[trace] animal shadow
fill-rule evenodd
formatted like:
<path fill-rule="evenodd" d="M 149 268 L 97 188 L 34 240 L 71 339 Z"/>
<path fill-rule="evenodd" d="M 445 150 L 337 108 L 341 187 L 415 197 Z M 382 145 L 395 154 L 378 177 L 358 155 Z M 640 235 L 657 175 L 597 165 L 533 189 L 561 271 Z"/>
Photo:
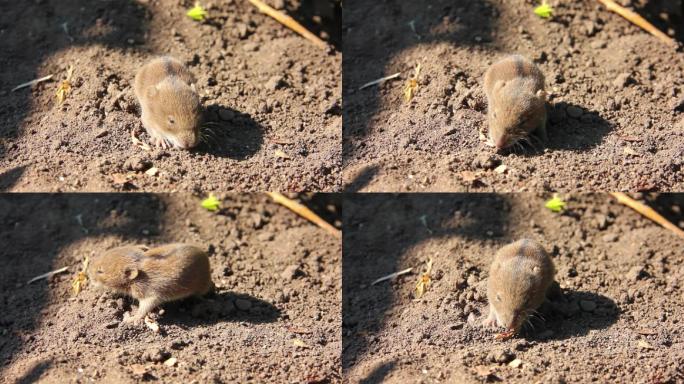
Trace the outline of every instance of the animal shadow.
<path fill-rule="evenodd" d="M 603 139 L 612 129 L 612 125 L 606 120 L 600 117 L 598 113 L 574 104 L 562 102 L 547 106 L 547 120 L 546 127 L 548 138 L 545 143 L 534 131 L 528 138 L 528 142 L 521 142 L 522 147 L 517 146 L 501 151 L 503 155 L 513 153 L 528 157 L 540 155 L 547 148 L 553 150 L 586 151 L 599 145 Z"/>
<path fill-rule="evenodd" d="M 616 303 L 610 298 L 596 293 L 585 291 L 565 290 L 561 298 L 555 298 L 543 305 L 540 311 L 546 321 L 533 321 L 534 329 L 526 328 L 524 335 L 526 339 L 539 341 L 562 340 L 585 335 L 591 330 L 606 329 L 616 322 L 619 316 L 620 310 Z"/>
<path fill-rule="evenodd" d="M 167 314 L 159 319 L 160 324 L 167 323 L 175 323 L 190 326 L 209 323 L 228 322 L 245 322 L 254 324 L 274 322 L 280 317 L 280 310 L 267 301 L 245 294 L 230 292 L 217 292 L 198 298 L 184 300 L 175 304 L 166 305 Z"/>
<path fill-rule="evenodd" d="M 205 124 L 201 131 L 202 141 L 197 148 L 198 151 L 205 152 L 220 157 L 226 157 L 237 160 L 245 160 L 249 158 L 259 151 L 263 144 L 264 127 L 248 115 L 231 108 L 217 105 L 211 105 L 207 107 L 207 115 Z"/>
<path fill-rule="evenodd" d="M 548 107 L 547 133 L 549 138 L 546 147 L 552 149 L 583 151 L 588 150 L 600 144 L 605 136 L 613 129 L 612 125 L 606 120 L 599 116 L 597 112 L 591 111 L 579 105 L 563 102 L 558 102 Z"/>

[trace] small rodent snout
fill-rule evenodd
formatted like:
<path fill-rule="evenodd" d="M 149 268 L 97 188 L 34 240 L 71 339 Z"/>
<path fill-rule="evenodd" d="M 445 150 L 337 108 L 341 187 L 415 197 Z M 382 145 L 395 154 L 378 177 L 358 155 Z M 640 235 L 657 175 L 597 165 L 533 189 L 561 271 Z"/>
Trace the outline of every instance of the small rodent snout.
<path fill-rule="evenodd" d="M 507 141 L 505 137 L 501 136 L 503 137 L 501 137 L 495 141 L 495 145 L 498 151 L 499 150 L 504 149 L 507 145 Z"/>
<path fill-rule="evenodd" d="M 199 143 L 199 141 L 197 137 L 191 137 L 180 141 L 180 147 L 184 149 L 190 149 L 196 147 Z"/>

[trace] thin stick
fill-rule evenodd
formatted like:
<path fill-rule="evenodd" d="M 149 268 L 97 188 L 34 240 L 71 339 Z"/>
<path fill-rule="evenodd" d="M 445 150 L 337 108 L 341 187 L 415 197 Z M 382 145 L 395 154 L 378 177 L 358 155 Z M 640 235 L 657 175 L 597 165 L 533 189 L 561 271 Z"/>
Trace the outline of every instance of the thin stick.
<path fill-rule="evenodd" d="M 658 29 L 640 15 L 630 10 L 625 8 L 611 0 L 597 0 L 605 5 L 608 10 L 616 13 L 655 36 L 669 45 L 673 46 L 677 46 L 677 42 Z"/>
<path fill-rule="evenodd" d="M 364 84 L 360 87 L 357 89 L 360 90 L 369 87 L 373 85 L 379 84 L 392 79 L 396 78 L 400 76 L 401 72 L 399 72 L 394 74 L 374 80 Z"/>
<path fill-rule="evenodd" d="M 277 203 L 283 205 L 297 214 L 319 226 L 339 239 L 342 237 L 342 232 L 321 218 L 308 208 L 301 204 L 292 200 L 277 192 L 265 192 Z"/>
<path fill-rule="evenodd" d="M 45 273 L 35 277 L 28 281 L 27 284 L 30 284 L 36 281 L 43 279 L 48 278 L 56 274 L 61 273 L 67 271 L 69 267 L 68 266 L 62 268 Z"/>
<path fill-rule="evenodd" d="M 618 202 L 623 204 L 633 209 L 644 216 L 659 224 L 665 228 L 670 230 L 680 237 L 684 238 L 684 231 L 669 221 L 653 209 L 644 204 L 637 201 L 620 192 L 612 192 L 611 195 L 616 198 Z"/>
<path fill-rule="evenodd" d="M 279 11 L 278 11 L 259 0 L 247 0 L 257 7 L 262 12 L 273 18 L 282 24 L 296 32 L 322 49 L 327 49 L 328 47 L 327 43 L 309 31 L 291 17 Z"/>
<path fill-rule="evenodd" d="M 371 285 L 375 285 L 380 282 L 388 280 L 393 279 L 401 275 L 411 272 L 413 268 L 408 268 L 401 271 L 395 272 L 391 274 L 381 277 L 375 280 L 371 283 Z"/>
<path fill-rule="evenodd" d="M 50 80 L 53 76 L 54 75 L 49 75 L 44 77 L 32 80 L 28 82 L 24 83 L 21 84 L 12 89 L 11 92 L 13 92 L 22 88 L 28 87 L 39 83 L 45 81 Z"/>

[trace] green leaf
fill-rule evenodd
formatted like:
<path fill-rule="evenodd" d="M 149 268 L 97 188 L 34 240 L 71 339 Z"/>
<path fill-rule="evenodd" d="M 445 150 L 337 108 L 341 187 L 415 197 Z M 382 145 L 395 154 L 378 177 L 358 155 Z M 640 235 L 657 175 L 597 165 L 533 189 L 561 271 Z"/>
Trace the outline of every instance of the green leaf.
<path fill-rule="evenodd" d="M 202 199 L 201 206 L 211 212 L 218 210 L 220 207 L 220 202 L 214 195 L 210 193 L 208 198 L 207 198 L 203 200 Z"/>
<path fill-rule="evenodd" d="M 205 9 L 201 6 L 199 2 L 197 2 L 194 7 L 189 10 L 188 9 L 187 15 L 191 18 L 196 21 L 202 21 L 206 18 L 208 14 Z"/>
<path fill-rule="evenodd" d="M 543 3 L 535 8 L 534 11 L 535 14 L 542 18 L 549 18 L 551 17 L 553 13 L 553 9 L 550 5 L 545 2 L 543 2 Z"/>
<path fill-rule="evenodd" d="M 558 212 L 556 213 L 563 211 L 565 208 L 566 204 L 558 195 L 554 195 L 550 200 L 546 201 L 545 206 L 547 208 L 553 212 Z"/>

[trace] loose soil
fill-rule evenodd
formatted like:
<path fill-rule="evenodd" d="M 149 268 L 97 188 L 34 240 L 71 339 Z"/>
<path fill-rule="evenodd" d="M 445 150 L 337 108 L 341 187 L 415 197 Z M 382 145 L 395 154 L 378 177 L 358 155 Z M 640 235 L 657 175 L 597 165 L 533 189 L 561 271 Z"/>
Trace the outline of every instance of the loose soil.
<path fill-rule="evenodd" d="M 684 334 L 682 328 L 684 289 L 681 282 L 684 276 L 683 240 L 604 194 L 566 196 L 567 210 L 564 214 L 554 213 L 543 207 L 548 195 L 517 194 L 503 195 L 476 194 L 426 195 L 357 195 L 344 200 L 343 313 L 343 375 L 348 383 L 435 383 L 439 382 L 462 383 L 498 382 L 513 383 L 584 383 L 588 382 L 675 383 L 684 382 Z M 489 267 L 498 248 L 525 236 L 539 241 L 552 256 L 564 298 L 554 301 L 552 310 L 541 312 L 546 321 L 537 320 L 520 335 L 504 342 L 493 339 L 498 331 L 481 327 L 481 322 L 487 314 L 486 285 Z M 684 196 L 661 195 L 647 201 L 684 228 Z M 432 259 L 431 285 L 420 299 L 413 294 L 421 272 Z M 394 280 L 371 285 L 375 279 L 411 267 L 413 271 Z"/>
<path fill-rule="evenodd" d="M 348 191 L 558 191 L 645 190 L 680 191 L 684 185 L 681 169 L 684 150 L 684 53 L 665 44 L 594 1 L 548 1 L 555 9 L 552 20 L 541 19 L 532 12 L 537 1 L 467 1 L 437 0 L 429 2 L 405 1 L 380 2 L 353 0 L 345 4 L 343 23 L 344 118 L 343 149 L 344 185 Z M 534 60 L 546 76 L 547 91 L 550 95 L 548 127 L 549 141 L 544 150 L 539 146 L 497 155 L 485 143 L 487 102 L 482 87 L 482 76 L 489 65 L 509 53 L 520 53 Z M 628 1 L 633 8 L 663 30 L 684 42 L 684 24 L 679 1 L 657 0 Z M 415 94 L 410 104 L 404 101 L 403 87 L 419 62 L 421 69 Z M 364 83 L 401 71 L 400 79 L 359 90 Z"/>
<path fill-rule="evenodd" d="M 83 0 L 44 0 L 5 3 L 0 19 L 0 159 L 0 189 L 15 191 L 109 191 L 130 190 L 163 192 L 209 190 L 236 191 L 326 191 L 339 190 L 341 183 L 341 51 L 320 49 L 244 1 L 203 2 L 211 19 L 197 23 L 184 14 L 195 2 L 188 0 L 108 0 L 95 2 Z M 207 110 L 207 120 L 216 123 L 213 139 L 191 151 L 167 150 L 144 151 L 132 145 L 130 131 L 136 130 L 143 141 L 150 142 L 139 120 L 139 106 L 131 88 L 136 71 L 152 57 L 169 54 L 186 63 L 198 80 L 198 91 Z M 271 2 L 332 42 L 339 40 L 339 32 L 327 28 L 340 20 L 330 19 L 309 0 Z M 70 65 L 74 68 L 71 91 L 62 105 L 54 96 Z M 54 73 L 54 80 L 10 93 L 18 84 Z M 158 172 L 144 173 L 153 166 Z"/>
<path fill-rule="evenodd" d="M 4 247 L 0 251 L 0 383 L 46 382 L 51 383 L 79 382 L 130 383 L 146 381 L 171 383 L 296 382 L 340 382 L 341 316 L 341 242 L 288 210 L 259 195 L 221 195 L 222 209 L 214 214 L 200 207 L 200 198 L 189 194 L 155 195 L 79 194 L 73 195 L 0 195 L 0 236 Z M 161 329 L 157 334 L 144 325 L 133 326 L 120 323 L 125 312 L 138 309 L 135 300 L 100 291 L 88 285 L 76 297 L 72 292 L 72 280 L 86 258 L 115 246 L 130 244 L 158 245 L 171 242 L 186 242 L 198 244 L 208 250 L 217 292 L 202 298 L 163 304 L 153 315 Z M 340 221 L 340 206 L 333 198 L 319 195 L 312 198 L 312 205 L 324 207 L 325 215 Z M 28 285 L 27 281 L 33 277 L 65 266 L 69 271 Z M 173 367 L 163 364 L 171 358 L 178 359 Z"/>

